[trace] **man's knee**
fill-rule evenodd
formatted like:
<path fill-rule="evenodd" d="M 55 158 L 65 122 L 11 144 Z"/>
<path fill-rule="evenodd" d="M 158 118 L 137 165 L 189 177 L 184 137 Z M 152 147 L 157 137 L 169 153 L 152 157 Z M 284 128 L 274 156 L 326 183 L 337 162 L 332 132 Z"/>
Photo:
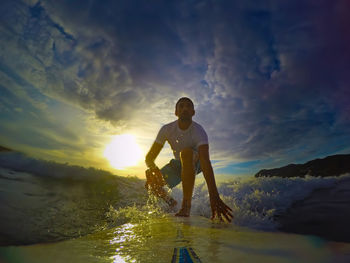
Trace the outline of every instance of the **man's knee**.
<path fill-rule="evenodd" d="M 180 153 L 180 157 L 183 163 L 184 162 L 188 162 L 192 163 L 193 159 L 193 149 L 191 148 L 187 148 L 183 149 Z"/>

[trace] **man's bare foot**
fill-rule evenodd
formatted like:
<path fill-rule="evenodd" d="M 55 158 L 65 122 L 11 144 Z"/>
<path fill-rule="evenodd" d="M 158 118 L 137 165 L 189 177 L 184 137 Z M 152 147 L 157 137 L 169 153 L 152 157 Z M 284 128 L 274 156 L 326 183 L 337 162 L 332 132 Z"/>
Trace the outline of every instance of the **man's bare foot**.
<path fill-rule="evenodd" d="M 178 213 L 175 214 L 175 216 L 182 217 L 189 217 L 190 215 L 190 210 L 185 208 L 181 208 Z"/>
<path fill-rule="evenodd" d="M 184 217 L 188 217 L 190 216 L 191 204 L 189 201 L 183 201 L 182 206 L 182 207 L 179 211 L 179 212 L 175 214 L 175 216 Z"/>

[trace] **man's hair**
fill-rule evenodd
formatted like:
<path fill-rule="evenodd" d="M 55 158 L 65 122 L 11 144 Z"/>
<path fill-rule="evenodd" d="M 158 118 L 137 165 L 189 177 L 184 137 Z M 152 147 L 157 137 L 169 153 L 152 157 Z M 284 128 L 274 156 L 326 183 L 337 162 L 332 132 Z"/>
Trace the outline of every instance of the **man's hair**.
<path fill-rule="evenodd" d="M 177 102 L 175 106 L 175 109 L 177 109 L 177 106 L 180 102 L 185 100 L 190 102 L 194 108 L 194 105 L 191 99 L 187 97 L 181 97 Z"/>

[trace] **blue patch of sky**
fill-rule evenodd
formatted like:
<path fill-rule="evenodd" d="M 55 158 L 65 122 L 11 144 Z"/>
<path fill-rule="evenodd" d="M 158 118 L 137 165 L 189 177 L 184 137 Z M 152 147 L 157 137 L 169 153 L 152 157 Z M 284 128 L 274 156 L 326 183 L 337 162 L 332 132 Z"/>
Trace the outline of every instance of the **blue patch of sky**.
<path fill-rule="evenodd" d="M 74 49 L 70 50 L 66 50 L 63 52 L 58 54 L 55 43 L 53 43 L 53 45 L 52 49 L 54 53 L 54 60 L 63 66 L 68 66 L 74 63 L 76 60 L 77 59 Z"/>
<path fill-rule="evenodd" d="M 68 66 L 74 63 L 77 59 L 77 57 L 75 53 L 74 45 L 73 44 L 70 50 L 65 50 L 61 53 L 59 53 L 57 49 L 56 42 L 53 42 L 52 47 L 52 53 L 53 51 L 55 61 L 64 66 Z"/>
<path fill-rule="evenodd" d="M 44 109 L 35 107 L 27 99 L 27 97 L 18 97 L 7 87 L 0 85 L 0 104 L 5 106 L 5 109 L 0 107 L 0 124 L 1 136 L 4 141 L 0 143 L 0 144 L 13 145 L 25 145 L 43 149 L 66 149 L 69 147 L 71 148 L 75 145 L 68 145 L 55 140 L 51 135 L 47 135 L 46 130 L 57 132 L 64 135 L 64 129 L 56 130 L 56 124 L 47 119 L 46 114 L 47 111 L 52 112 L 52 109 L 59 106 L 61 103 L 50 98 L 42 94 L 32 86 L 25 87 L 27 92 L 26 95 L 31 97 L 33 102 L 43 103 L 44 101 L 48 108 Z M 21 80 L 17 80 L 17 82 L 21 82 Z"/>
<path fill-rule="evenodd" d="M 56 103 L 55 100 L 51 99 L 43 94 L 11 69 L 5 66 L 0 62 L 0 70 L 11 79 L 13 85 L 17 85 L 21 89 L 25 90 L 26 92 L 25 94 L 30 97 L 34 101 L 42 103 L 44 102 L 48 105 L 52 105 Z M 12 94 L 10 87 L 1 86 L 0 92 L 5 95 L 3 100 L 7 99 L 10 100 L 13 108 L 17 106 L 25 110 L 22 114 L 16 114 L 18 118 L 24 120 L 32 116 L 27 113 L 30 111 L 39 113 L 39 110 L 31 105 L 32 104 L 25 99 L 27 98 L 21 98 L 17 97 L 13 92 Z M 9 117 L 9 116 L 2 115 L 1 118 L 5 118 L 3 120 Z M 16 119 L 11 120 L 16 122 Z M 16 112 L 11 112 L 14 113 Z"/>
<path fill-rule="evenodd" d="M 40 1 L 33 6 L 29 8 L 31 16 L 38 19 L 42 18 L 42 16 L 47 15 L 45 11 L 45 8 L 42 6 Z M 62 34 L 64 35 L 64 37 L 70 40 L 75 40 L 74 37 L 66 32 L 63 27 L 49 19 L 49 21 L 52 25 L 54 27 Z"/>
<path fill-rule="evenodd" d="M 72 59 L 72 55 L 71 52 L 65 52 L 64 54 L 60 54 L 60 56 L 57 56 L 57 51 L 55 41 L 52 46 L 52 49 L 54 53 L 55 57 L 55 59 L 60 61 L 63 64 L 67 64 L 71 63 Z M 50 19 L 48 15 L 45 18 L 51 26 L 57 29 L 64 37 L 66 39 L 70 41 L 76 42 L 74 37 L 66 32 L 65 32 L 64 28 Z M 42 6 L 40 2 L 29 8 L 31 15 L 33 18 L 42 19 L 43 15 L 45 14 L 45 10 Z"/>
<path fill-rule="evenodd" d="M 38 2 L 34 5 L 35 6 L 29 7 L 30 12 L 32 17 L 36 18 L 40 18 L 43 12 L 44 12 L 44 8 L 41 6 L 41 2 L 40 1 Z"/>
<path fill-rule="evenodd" d="M 11 98 L 15 97 L 14 96 L 12 93 L 1 84 L 0 85 L 0 99 Z"/>
<path fill-rule="evenodd" d="M 0 71 L 2 71 L 5 75 L 9 76 L 10 79 L 14 80 L 14 82 L 20 86 L 26 86 L 30 84 L 24 80 L 16 73 L 11 69 L 5 65 L 0 62 Z"/>
<path fill-rule="evenodd" d="M 53 23 L 53 26 L 60 31 L 60 33 L 64 35 L 66 39 L 70 39 L 69 40 L 75 41 L 75 38 L 71 35 L 66 32 L 65 31 L 63 27 L 56 23 Z"/>
<path fill-rule="evenodd" d="M 206 82 L 208 81 L 202 80 L 200 82 L 202 86 L 207 87 L 209 87 L 209 84 Z"/>
<path fill-rule="evenodd" d="M 275 40 L 272 33 L 270 28 L 272 23 L 271 19 L 271 15 L 269 11 L 265 11 L 261 10 L 262 11 L 248 11 L 245 15 L 247 23 L 252 28 L 254 28 L 256 34 L 260 35 L 267 42 L 269 55 L 272 57 L 272 61 L 270 65 L 266 66 L 263 73 L 258 67 L 260 63 L 256 63 L 256 71 L 263 75 L 267 79 L 271 79 L 271 74 L 275 71 L 280 71 L 280 62 L 276 51 L 274 48 Z M 255 59 L 260 59 L 256 57 Z"/>
<path fill-rule="evenodd" d="M 220 168 L 216 170 L 217 173 L 226 174 L 252 174 L 256 173 L 259 168 L 257 167 L 258 163 L 260 166 L 261 162 L 260 160 L 254 160 L 252 161 L 244 162 L 233 164 L 231 164 L 223 168 Z"/>
<path fill-rule="evenodd" d="M 327 142 L 328 147 L 322 147 L 322 149 L 317 149 L 317 153 L 315 150 L 314 154 L 314 158 L 319 158 L 321 155 L 322 158 L 330 155 L 339 154 L 350 154 L 350 135 L 347 133 L 342 133 L 344 134 L 339 134 L 335 137 L 334 138 L 330 138 Z"/>
<path fill-rule="evenodd" d="M 78 70 L 77 75 L 79 78 L 83 78 L 87 76 L 88 69 L 89 68 L 84 65 L 84 67 L 81 65 L 79 65 L 79 69 Z"/>
<path fill-rule="evenodd" d="M 95 40 L 95 41 L 88 45 L 88 49 L 91 49 L 92 50 L 104 48 L 106 46 L 107 42 L 104 38 L 100 37 L 99 38 Z"/>
<path fill-rule="evenodd" d="M 38 20 L 44 20 L 47 22 L 46 26 L 57 29 L 68 43 L 72 46 L 70 50 L 65 49 L 64 51 L 60 53 L 58 52 L 57 43 L 53 42 L 52 46 L 52 50 L 54 57 L 55 61 L 59 63 L 64 66 L 67 66 L 73 63 L 76 59 L 76 57 L 73 51 L 74 51 L 74 47 L 76 46 L 77 42 L 74 37 L 66 32 L 62 26 L 56 23 L 50 18 L 48 14 L 47 15 L 45 9 L 41 4 L 41 2 L 37 2 L 34 6 L 28 8 L 32 17 Z M 40 23 L 38 23 L 34 25 L 38 26 L 36 27 L 41 27 Z M 37 59 L 41 62 L 38 58 L 35 59 Z"/>
<path fill-rule="evenodd" d="M 2 85 L 0 83 L 0 128 L 4 122 L 9 121 L 7 122 L 13 121 L 13 117 L 14 109 L 16 105 L 20 105 L 16 99 L 16 97 L 6 88 Z"/>

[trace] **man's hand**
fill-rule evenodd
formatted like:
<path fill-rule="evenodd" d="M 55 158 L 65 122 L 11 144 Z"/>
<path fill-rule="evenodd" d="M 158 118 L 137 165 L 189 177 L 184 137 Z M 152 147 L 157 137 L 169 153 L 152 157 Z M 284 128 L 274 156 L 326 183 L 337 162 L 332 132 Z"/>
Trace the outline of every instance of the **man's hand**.
<path fill-rule="evenodd" d="M 211 165 L 209 154 L 209 144 L 203 144 L 198 147 L 200 163 L 203 174 L 207 183 L 210 198 L 210 202 L 212 213 L 211 219 L 213 219 L 217 216 L 222 222 L 224 216 L 230 223 L 233 217 L 231 208 L 226 205 L 220 198 L 218 192 L 215 181 L 213 169 Z"/>
<path fill-rule="evenodd" d="M 210 202 L 212 213 L 212 215 L 211 220 L 212 220 L 216 217 L 217 217 L 221 220 L 219 221 L 224 221 L 223 218 L 223 217 L 229 222 L 231 222 L 233 218 L 232 211 L 232 209 L 225 204 L 218 195 L 214 197 L 210 197 Z"/>
<path fill-rule="evenodd" d="M 151 190 L 156 191 L 161 187 L 165 185 L 165 182 L 162 176 L 161 172 L 157 166 L 156 166 L 146 170 L 146 181 L 147 179 L 145 186 L 146 189 L 151 188 Z"/>

